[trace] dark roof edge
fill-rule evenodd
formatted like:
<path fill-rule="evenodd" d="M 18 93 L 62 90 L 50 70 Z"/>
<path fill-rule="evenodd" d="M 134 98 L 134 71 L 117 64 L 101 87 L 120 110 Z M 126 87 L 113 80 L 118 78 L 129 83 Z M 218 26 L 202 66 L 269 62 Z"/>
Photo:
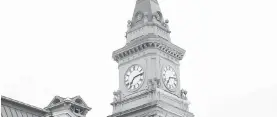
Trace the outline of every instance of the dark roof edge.
<path fill-rule="evenodd" d="M 36 110 L 46 113 L 50 112 L 46 110 L 32 105 L 19 101 L 8 97 L 4 96 L 1 95 L 1 103 L 2 101 L 3 100 L 15 103 L 20 105 L 26 107 Z"/>

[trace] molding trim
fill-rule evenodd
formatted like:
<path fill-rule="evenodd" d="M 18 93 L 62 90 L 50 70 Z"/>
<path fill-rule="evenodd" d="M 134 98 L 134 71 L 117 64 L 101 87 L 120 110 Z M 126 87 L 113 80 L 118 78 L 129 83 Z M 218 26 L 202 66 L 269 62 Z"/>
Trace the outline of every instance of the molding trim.
<path fill-rule="evenodd" d="M 163 90 L 156 87 L 149 87 L 149 89 L 139 93 L 140 94 L 133 95 L 129 97 L 123 98 L 121 100 L 117 100 L 111 103 L 114 109 L 114 113 L 119 113 L 127 111 L 128 110 L 121 110 L 122 106 L 123 106 L 128 103 L 148 97 L 153 97 L 149 101 L 151 100 L 151 102 L 158 102 L 156 103 L 161 105 L 155 105 L 158 107 L 164 108 L 163 107 L 162 105 L 167 105 L 176 109 L 183 112 L 188 112 L 188 108 L 189 104 L 190 104 L 188 100 L 185 100 L 175 95 L 173 95 Z M 134 110 L 144 109 L 140 107 L 149 103 L 147 103 L 140 106 L 128 109 L 130 111 L 136 109 Z"/>
<path fill-rule="evenodd" d="M 107 117 L 119 117 L 127 114 L 132 113 L 136 111 L 140 111 L 140 110 L 154 107 L 158 105 L 158 101 L 153 101 L 155 102 L 151 102 L 137 107 L 127 110 L 121 112 L 115 113 Z"/>
<path fill-rule="evenodd" d="M 171 56 L 179 60 L 182 60 L 184 56 L 186 51 L 183 49 L 167 41 L 163 40 L 158 37 L 154 35 L 148 35 L 139 40 L 135 40 L 135 41 L 124 46 L 124 47 L 113 52 L 113 56 L 112 56 L 115 61 L 118 62 L 123 59 L 130 56 L 135 54 L 136 53 L 141 52 L 149 48 L 154 48 L 166 53 Z M 150 38 L 152 39 L 149 39 Z"/>
<path fill-rule="evenodd" d="M 136 30 L 146 26 L 157 26 L 157 27 L 162 29 L 163 30 L 167 33 L 171 33 L 171 31 L 167 28 L 164 26 L 167 24 L 163 23 L 163 26 L 154 22 L 146 22 L 148 23 L 144 23 L 131 28 L 131 29 L 126 32 L 126 33 L 130 33 Z"/>
<path fill-rule="evenodd" d="M 131 108 L 131 109 L 119 112 L 113 114 L 108 116 L 109 117 L 121 117 L 134 113 L 138 111 L 143 111 L 141 110 L 149 109 L 155 107 L 160 108 L 158 109 L 163 110 L 161 111 L 157 110 L 149 113 L 144 113 L 147 115 L 153 115 L 158 114 L 158 112 L 166 111 L 164 112 L 169 113 L 172 115 L 179 116 L 179 117 L 183 116 L 176 113 L 174 113 L 169 110 L 163 108 L 162 104 L 166 104 L 174 107 L 174 105 L 169 104 L 161 100 L 155 100 L 157 101 L 150 102 L 134 108 Z M 176 108 L 184 113 L 184 115 L 189 115 L 187 116 L 185 117 L 194 117 L 194 115 L 190 112 L 189 111 L 178 108 Z"/>

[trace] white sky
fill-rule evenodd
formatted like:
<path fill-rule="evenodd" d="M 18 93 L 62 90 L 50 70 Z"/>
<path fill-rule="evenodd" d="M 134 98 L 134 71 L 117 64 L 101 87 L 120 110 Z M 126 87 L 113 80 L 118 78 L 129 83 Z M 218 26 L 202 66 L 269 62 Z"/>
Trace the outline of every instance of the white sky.
<path fill-rule="evenodd" d="M 87 116 L 92 117 L 104 117 L 112 113 L 111 103 L 113 99 L 113 93 L 118 87 L 118 74 L 117 63 L 111 57 L 113 51 L 124 46 L 127 20 L 131 19 L 136 0 L 7 0 L 1 0 L 0 5 L 0 64 L 1 94 L 39 107 L 46 107 L 55 95 L 59 95 L 63 97 L 72 97 L 80 94 L 92 109 Z M 197 117 L 277 117 L 277 40 L 277 0 L 160 0 L 160 6 L 165 17 L 169 19 L 169 25 L 172 32 L 171 37 L 173 43 L 187 50 L 186 56 L 181 62 L 181 84 L 183 88 L 188 90 L 188 97 L 191 102 L 190 109 Z"/>

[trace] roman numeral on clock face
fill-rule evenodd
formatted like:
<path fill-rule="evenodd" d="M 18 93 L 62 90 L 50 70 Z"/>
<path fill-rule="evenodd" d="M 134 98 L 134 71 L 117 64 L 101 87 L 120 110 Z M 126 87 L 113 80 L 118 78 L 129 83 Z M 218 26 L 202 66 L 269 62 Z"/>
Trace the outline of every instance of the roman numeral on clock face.
<path fill-rule="evenodd" d="M 172 67 L 170 66 L 166 66 L 162 71 L 162 79 L 164 80 L 162 80 L 166 88 L 170 90 L 173 90 L 177 87 L 178 81 L 176 73 Z"/>
<path fill-rule="evenodd" d="M 135 90 L 139 88 L 143 83 L 144 79 L 144 72 L 142 67 L 138 65 L 134 65 L 130 67 L 127 70 L 125 75 L 124 76 L 124 81 L 127 89 L 131 91 L 131 90 Z"/>

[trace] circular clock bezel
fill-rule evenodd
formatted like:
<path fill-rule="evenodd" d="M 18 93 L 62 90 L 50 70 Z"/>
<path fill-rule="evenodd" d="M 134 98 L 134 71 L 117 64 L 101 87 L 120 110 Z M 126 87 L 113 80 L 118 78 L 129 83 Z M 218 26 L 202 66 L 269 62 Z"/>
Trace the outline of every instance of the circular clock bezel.
<path fill-rule="evenodd" d="M 143 85 L 145 81 L 145 73 L 144 69 L 141 65 L 137 64 L 132 64 L 134 65 L 129 66 L 127 70 L 126 68 L 126 70 L 123 77 L 123 81 L 126 88 L 129 92 L 133 92 L 139 90 Z M 129 89 L 125 82 L 125 76 L 129 70 L 129 69 L 133 67 L 133 66 L 137 66 L 141 67 L 144 73 L 143 74 L 143 79 L 142 83 L 138 86 L 138 88 L 133 89 Z"/>
<path fill-rule="evenodd" d="M 161 78 L 164 85 L 164 87 L 167 87 L 165 88 L 172 92 L 176 91 L 178 86 L 179 86 L 179 82 L 178 75 L 175 69 L 173 69 L 175 68 L 170 65 L 164 65 L 161 70 Z M 172 68 L 176 75 L 177 82 L 176 87 L 172 89 L 168 87 L 167 86 L 165 83 L 163 75 L 163 70 L 167 67 L 169 66 L 171 68 Z"/>

